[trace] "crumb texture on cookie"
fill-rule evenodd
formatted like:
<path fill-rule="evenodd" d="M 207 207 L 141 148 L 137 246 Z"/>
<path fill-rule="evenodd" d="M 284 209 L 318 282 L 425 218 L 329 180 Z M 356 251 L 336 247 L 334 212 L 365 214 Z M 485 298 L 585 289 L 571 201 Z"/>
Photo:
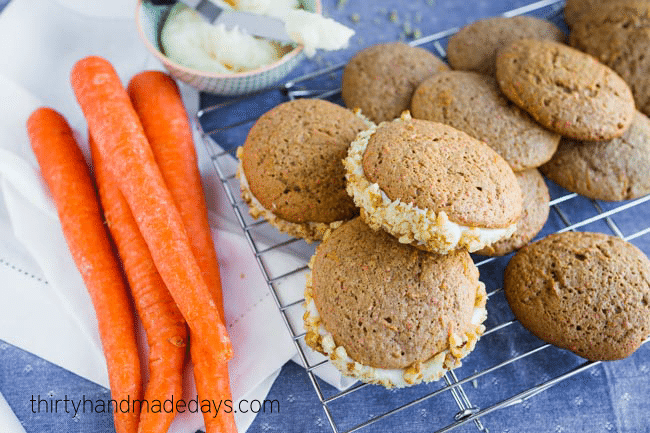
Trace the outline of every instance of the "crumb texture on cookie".
<path fill-rule="evenodd" d="M 427 79 L 419 86 L 414 94 L 411 105 L 411 113 L 413 117 L 443 123 L 456 128 L 486 143 L 508 162 L 514 172 L 538 167 L 549 160 L 557 148 L 561 136 L 543 128 L 524 111 L 505 98 L 501 92 L 495 78 L 473 72 L 457 71 L 449 71 L 437 74 Z"/>
<path fill-rule="evenodd" d="M 454 128 L 443 124 L 406 117 L 379 125 L 369 138 L 362 159 L 363 173 L 371 183 L 377 183 L 380 189 L 392 200 L 399 200 L 404 203 L 411 203 L 421 209 L 430 209 L 437 212 L 444 211 L 451 221 L 470 227 L 493 228 L 504 228 L 518 221 L 521 213 L 521 193 L 511 168 L 497 153 L 485 144 Z"/>
<path fill-rule="evenodd" d="M 307 283 L 305 323 L 307 332 L 306 341 L 311 347 L 326 354 L 343 373 L 371 383 L 379 383 L 385 386 L 404 386 L 424 381 L 438 380 L 447 369 L 457 367 L 461 358 L 471 351 L 484 329 L 486 295 L 484 286 L 478 279 L 478 271 L 467 252 L 460 251 L 444 256 L 430 253 L 402 244 L 383 231 L 374 231 L 358 218 L 345 223 L 327 235 L 310 262 L 311 273 Z"/>
<path fill-rule="evenodd" d="M 498 50 L 512 42 L 522 39 L 548 39 L 563 42 L 566 38 L 565 34 L 556 26 L 547 20 L 526 16 L 519 16 L 515 17 L 492 17 L 474 22 L 462 28 L 457 33 L 450 37 L 447 48 L 448 60 L 453 69 L 458 70 L 474 71 L 483 74 L 494 75 L 496 58 Z"/>
<path fill-rule="evenodd" d="M 242 166 L 251 195 L 266 209 L 281 219 L 293 223 L 329 223 L 354 217 L 359 212 L 345 190 L 345 173 L 340 161 L 346 156 L 348 146 L 355 138 L 357 133 L 368 127 L 363 119 L 346 109 L 330 102 L 317 99 L 300 99 L 281 104 L 261 116 L 251 129 L 240 154 Z"/>
<path fill-rule="evenodd" d="M 360 133 L 350 147 L 348 156 L 344 161 L 347 180 L 347 190 L 361 210 L 361 218 L 375 230 L 384 229 L 404 243 L 408 243 L 428 251 L 445 254 L 456 249 L 464 248 L 472 252 L 509 236 L 514 232 L 521 213 L 521 192 L 513 172 L 505 161 L 485 144 L 449 126 L 433 122 L 412 119 L 407 112 L 401 118 L 372 127 Z M 388 174 L 380 179 L 372 179 L 365 171 L 377 173 L 384 169 Z M 378 140 L 373 149 L 368 148 L 373 139 Z M 367 155 L 371 155 L 370 166 L 366 169 Z"/>
<path fill-rule="evenodd" d="M 522 325 L 538 337 L 559 347 L 567 349 L 589 360 L 612 360 L 624 358 L 633 353 L 650 334 L 650 261 L 637 247 L 619 238 L 600 233 L 567 232 L 552 235 L 522 249 L 510 262 L 505 270 L 504 289 L 506 298 L 515 315 Z"/>
<path fill-rule="evenodd" d="M 550 162 L 541 167 L 542 172 L 550 179 L 567 189 L 590 198 L 609 201 L 629 200 L 650 194 L 650 119 L 638 111 L 631 126 L 622 137 L 607 141 L 593 142 L 586 142 L 567 139 L 563 139 L 556 153 Z"/>
<path fill-rule="evenodd" d="M 500 51 L 497 57 L 497 77 L 501 90 L 509 99 L 532 115 L 542 125 L 565 136 L 582 140 L 605 140 L 621 136 L 630 125 L 634 116 L 635 107 L 631 89 L 618 74 L 592 56 L 554 41 L 525 39 L 511 44 Z"/>
<path fill-rule="evenodd" d="M 390 120 L 400 116 L 403 111 L 408 109 L 412 95 L 418 84 L 433 74 L 450 69 L 446 63 L 424 48 L 410 46 L 400 42 L 395 42 L 370 46 L 356 54 L 348 63 L 344 70 L 342 80 L 342 97 L 346 106 L 352 109 L 359 108 L 366 117 L 377 123 Z"/>
<path fill-rule="evenodd" d="M 550 209 L 549 203 L 550 199 L 550 195 L 546 184 L 543 177 L 537 169 L 532 169 L 515 173 L 523 195 L 523 209 L 522 216 L 517 225 L 517 229 L 513 235 L 507 238 L 496 242 L 475 253 L 490 256 L 501 256 L 517 250 L 528 244 L 542 229 L 547 221 Z"/>

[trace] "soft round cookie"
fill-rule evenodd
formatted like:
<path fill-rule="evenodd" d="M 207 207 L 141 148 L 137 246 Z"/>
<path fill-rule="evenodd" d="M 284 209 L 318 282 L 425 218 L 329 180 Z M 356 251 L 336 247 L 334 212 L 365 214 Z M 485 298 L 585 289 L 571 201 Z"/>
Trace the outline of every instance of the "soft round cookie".
<path fill-rule="evenodd" d="M 517 40 L 524 39 L 547 39 L 564 42 L 566 38 L 565 34 L 557 27 L 549 21 L 527 16 L 518 16 L 516 17 L 492 17 L 474 22 L 462 28 L 448 40 L 447 55 L 449 63 L 453 69 L 479 72 L 483 74 L 494 75 L 497 50 Z"/>
<path fill-rule="evenodd" d="M 604 6 L 623 2 L 627 0 L 567 0 L 564 9 L 564 13 L 565 21 L 572 30 L 574 25 L 578 22 L 599 9 Z"/>
<path fill-rule="evenodd" d="M 515 173 L 516 177 L 522 192 L 523 200 L 523 210 L 521 218 L 517 224 L 517 229 L 513 235 L 506 239 L 501 240 L 476 252 L 478 254 L 488 256 L 502 256 L 519 249 L 528 244 L 543 228 L 548 218 L 550 208 L 549 204 L 550 200 L 550 195 L 546 184 L 543 177 L 536 168 Z"/>
<path fill-rule="evenodd" d="M 241 161 L 237 174 L 240 179 L 242 196 L 249 206 L 251 215 L 255 218 L 262 216 L 278 229 L 296 237 L 300 237 L 310 241 L 319 240 L 332 223 L 350 219 L 357 215 L 358 211 L 345 190 L 345 172 L 341 162 L 346 155 L 348 147 L 359 132 L 367 128 L 368 124 L 360 117 L 340 106 L 320 99 L 299 99 L 281 104 L 261 116 L 251 129 L 243 146 L 238 149 L 238 156 Z"/>
<path fill-rule="evenodd" d="M 594 56 L 617 72 L 630 86 L 638 109 L 650 116 L 650 47 L 650 1 L 626 1 L 620 0 L 613 3 L 606 3 L 583 17 L 574 26 L 571 36 L 571 44 L 575 47 Z"/>
<path fill-rule="evenodd" d="M 608 141 L 594 142 L 586 142 L 567 139 L 563 139 L 556 153 L 550 162 L 541 167 L 542 172 L 550 179 L 566 189 L 594 199 L 613 201 L 629 200 L 650 194 L 650 119 L 638 111 L 631 126 L 622 137 Z"/>
<path fill-rule="evenodd" d="M 515 172 L 537 167 L 550 160 L 556 150 L 561 137 L 541 126 L 526 113 L 503 96 L 494 77 L 473 72 L 457 71 L 447 71 L 435 75 L 425 80 L 415 91 L 411 104 L 411 114 L 416 118 L 440 122 L 454 127 L 486 143 L 508 162 Z"/>
<path fill-rule="evenodd" d="M 562 135 L 581 140 L 606 140 L 621 136 L 630 125 L 634 116 L 635 106 L 630 88 L 618 74 L 589 55 L 557 42 L 526 39 L 514 43 L 502 49 L 497 57 L 497 78 L 502 91 L 509 99 L 532 115 L 540 124 Z"/>
<path fill-rule="evenodd" d="M 370 383 L 380 384 L 389 388 L 407 386 L 439 379 L 447 370 L 460 366 L 460 360 L 470 352 L 485 329 L 481 323 L 487 318 L 485 285 L 478 280 L 479 272 L 466 251 L 458 251 L 445 255 L 432 254 L 400 243 L 393 237 L 382 231 L 374 231 L 357 218 L 345 223 L 326 236 L 309 263 L 311 273 L 307 280 L 304 322 L 307 333 L 305 339 L 309 346 L 326 355 L 343 374 Z"/>
<path fill-rule="evenodd" d="M 509 263 L 505 271 L 504 288 L 506 298 L 514 314 L 524 327 L 543 340 L 562 348 L 567 349 L 589 360 L 614 360 L 626 357 L 633 353 L 650 334 L 650 261 L 638 248 L 622 239 L 600 233 L 567 232 L 551 235 L 520 250 Z"/>
<path fill-rule="evenodd" d="M 359 108 L 363 114 L 376 123 L 391 120 L 400 116 L 403 111 L 408 109 L 412 95 L 419 83 L 435 73 L 450 69 L 444 62 L 426 49 L 397 42 L 392 43 L 373 45 L 359 52 L 349 61 L 344 70 L 342 80 L 342 97 L 346 106 L 352 109 Z"/>
<path fill-rule="evenodd" d="M 448 125 L 412 118 L 406 112 L 401 118 L 372 127 L 360 134 L 350 147 L 348 156 L 345 160 L 348 193 L 352 196 L 356 205 L 361 208 L 361 218 L 374 229 L 382 228 L 395 236 L 403 243 L 410 243 L 419 248 L 443 254 L 463 247 L 473 252 L 512 234 L 521 215 L 522 198 L 521 191 L 511 168 L 498 154 L 484 143 Z"/>

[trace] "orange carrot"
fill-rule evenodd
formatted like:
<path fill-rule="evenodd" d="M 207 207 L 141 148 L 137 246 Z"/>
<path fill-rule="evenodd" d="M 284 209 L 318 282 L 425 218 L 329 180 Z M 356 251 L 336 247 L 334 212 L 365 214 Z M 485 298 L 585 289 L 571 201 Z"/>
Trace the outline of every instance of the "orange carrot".
<path fill-rule="evenodd" d="M 174 81 L 168 75 L 158 71 L 146 71 L 133 76 L 127 90 L 133 105 L 139 117 L 159 168 L 180 213 L 189 236 L 192 249 L 207 285 L 224 319 L 223 301 L 218 261 L 209 225 L 207 211 L 190 124 L 178 89 Z M 208 358 L 200 353 L 207 348 L 202 347 L 201 340 L 193 339 L 190 347 L 194 366 L 194 375 L 200 399 L 221 400 L 231 399 L 230 387 L 227 364 L 212 365 Z M 233 413 L 222 412 L 218 414 L 205 412 L 206 433 L 219 432 L 236 432 Z"/>
<path fill-rule="evenodd" d="M 107 171 L 105 162 L 98 151 L 95 142 L 89 133 L 89 141 L 94 168 L 94 172 L 107 225 L 115 243 L 126 274 L 137 311 L 146 332 L 149 349 L 148 367 L 149 371 L 149 380 L 144 394 L 145 408 L 140 414 L 139 431 L 144 433 L 167 432 L 176 412 L 160 412 L 152 411 L 150 406 L 154 401 L 177 400 L 182 399 L 182 373 L 187 341 L 187 328 L 182 316 L 155 267 L 152 257 L 123 196 Z"/>
<path fill-rule="evenodd" d="M 232 410 L 227 414 L 225 400 L 232 401 L 230 389 L 230 382 L 227 362 L 217 364 L 210 362 L 209 357 L 205 355 L 207 349 L 205 345 L 192 343 L 190 348 L 194 369 L 194 375 L 197 392 L 201 400 L 209 400 L 222 403 L 221 409 L 216 413 L 212 412 L 215 410 L 212 406 L 210 410 L 203 413 L 204 422 L 205 422 L 206 433 L 233 433 L 237 431 Z"/>
<path fill-rule="evenodd" d="M 192 250 L 208 286 L 215 298 L 223 317 L 223 302 L 219 266 L 208 219 L 207 208 L 190 125 L 178 88 L 171 77 L 161 71 L 145 71 L 136 75 L 130 80 L 127 90 L 134 108 L 140 120 L 158 166 L 182 218 L 189 237 Z"/>
<path fill-rule="evenodd" d="M 115 181 L 126 200 L 152 256 L 156 267 L 193 334 L 200 340 L 211 346 L 210 355 L 215 362 L 224 362 L 232 357 L 232 348 L 216 304 L 212 298 L 190 247 L 189 240 L 180 215 L 159 171 L 139 120 L 131 104 L 128 96 L 111 64 L 103 58 L 92 56 L 76 62 L 71 73 L 71 84 L 87 121 L 89 129 L 106 164 L 111 177 Z"/>
<path fill-rule="evenodd" d="M 119 404 L 114 413 L 115 430 L 119 433 L 136 433 L 138 426 L 138 408 L 123 412 L 119 408 L 120 403 L 127 398 L 131 401 L 142 398 L 142 384 L 135 332 L 134 317 L 125 281 L 105 228 L 93 182 L 84 158 L 65 119 L 57 112 L 48 108 L 39 108 L 28 118 L 27 127 L 32 148 L 36 156 L 44 178 L 55 201 L 66 241 L 90 295 L 96 312 L 103 349 L 107 364 L 112 398 Z"/>

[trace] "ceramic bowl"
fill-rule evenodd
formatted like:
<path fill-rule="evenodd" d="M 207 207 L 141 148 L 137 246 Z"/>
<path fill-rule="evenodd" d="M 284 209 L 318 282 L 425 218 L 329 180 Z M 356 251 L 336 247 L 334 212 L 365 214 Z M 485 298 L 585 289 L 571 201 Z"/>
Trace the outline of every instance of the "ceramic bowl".
<path fill-rule="evenodd" d="M 298 45 L 276 62 L 254 70 L 231 74 L 223 74 L 207 72 L 186 67 L 175 62 L 162 53 L 159 43 L 159 33 L 170 6 L 156 6 L 147 1 L 138 0 L 136 12 L 136 23 L 140 36 L 148 50 L 159 60 L 174 78 L 188 84 L 197 90 L 220 95 L 241 95 L 265 89 L 272 86 L 281 80 L 304 59 L 303 45 Z M 301 0 L 300 2 L 305 10 L 322 13 L 321 0 Z"/>

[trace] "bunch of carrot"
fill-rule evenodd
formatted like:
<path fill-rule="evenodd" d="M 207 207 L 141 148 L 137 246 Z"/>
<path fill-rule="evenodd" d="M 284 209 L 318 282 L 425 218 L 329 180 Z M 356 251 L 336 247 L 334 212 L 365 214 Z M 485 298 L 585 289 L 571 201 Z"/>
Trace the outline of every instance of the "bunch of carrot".
<path fill-rule="evenodd" d="M 146 333 L 149 347 L 149 381 L 143 397 L 147 402 L 182 398 L 182 371 L 186 350 L 188 326 L 191 340 L 190 349 L 199 399 L 217 400 L 231 399 L 227 363 L 233 354 L 225 326 L 219 269 L 207 217 L 207 212 L 190 127 L 178 89 L 170 77 L 158 71 L 147 71 L 133 77 L 126 92 L 110 62 L 98 57 L 86 57 L 75 64 L 71 74 L 72 87 L 88 123 L 90 145 L 99 200 L 89 170 L 65 119 L 53 109 L 40 108 L 30 116 L 27 127 L 32 147 L 57 207 L 66 240 L 90 294 L 95 308 L 108 369 L 113 400 L 142 400 L 143 391 L 129 290 Z M 118 433 L 166 432 L 174 417 L 174 413 L 129 410 L 125 413 L 115 411 L 115 428 Z M 237 432 L 232 413 L 205 412 L 206 432 Z M 119 264 L 127 275 L 125 283 Z M 104 227 L 104 217 L 110 233 Z"/>

